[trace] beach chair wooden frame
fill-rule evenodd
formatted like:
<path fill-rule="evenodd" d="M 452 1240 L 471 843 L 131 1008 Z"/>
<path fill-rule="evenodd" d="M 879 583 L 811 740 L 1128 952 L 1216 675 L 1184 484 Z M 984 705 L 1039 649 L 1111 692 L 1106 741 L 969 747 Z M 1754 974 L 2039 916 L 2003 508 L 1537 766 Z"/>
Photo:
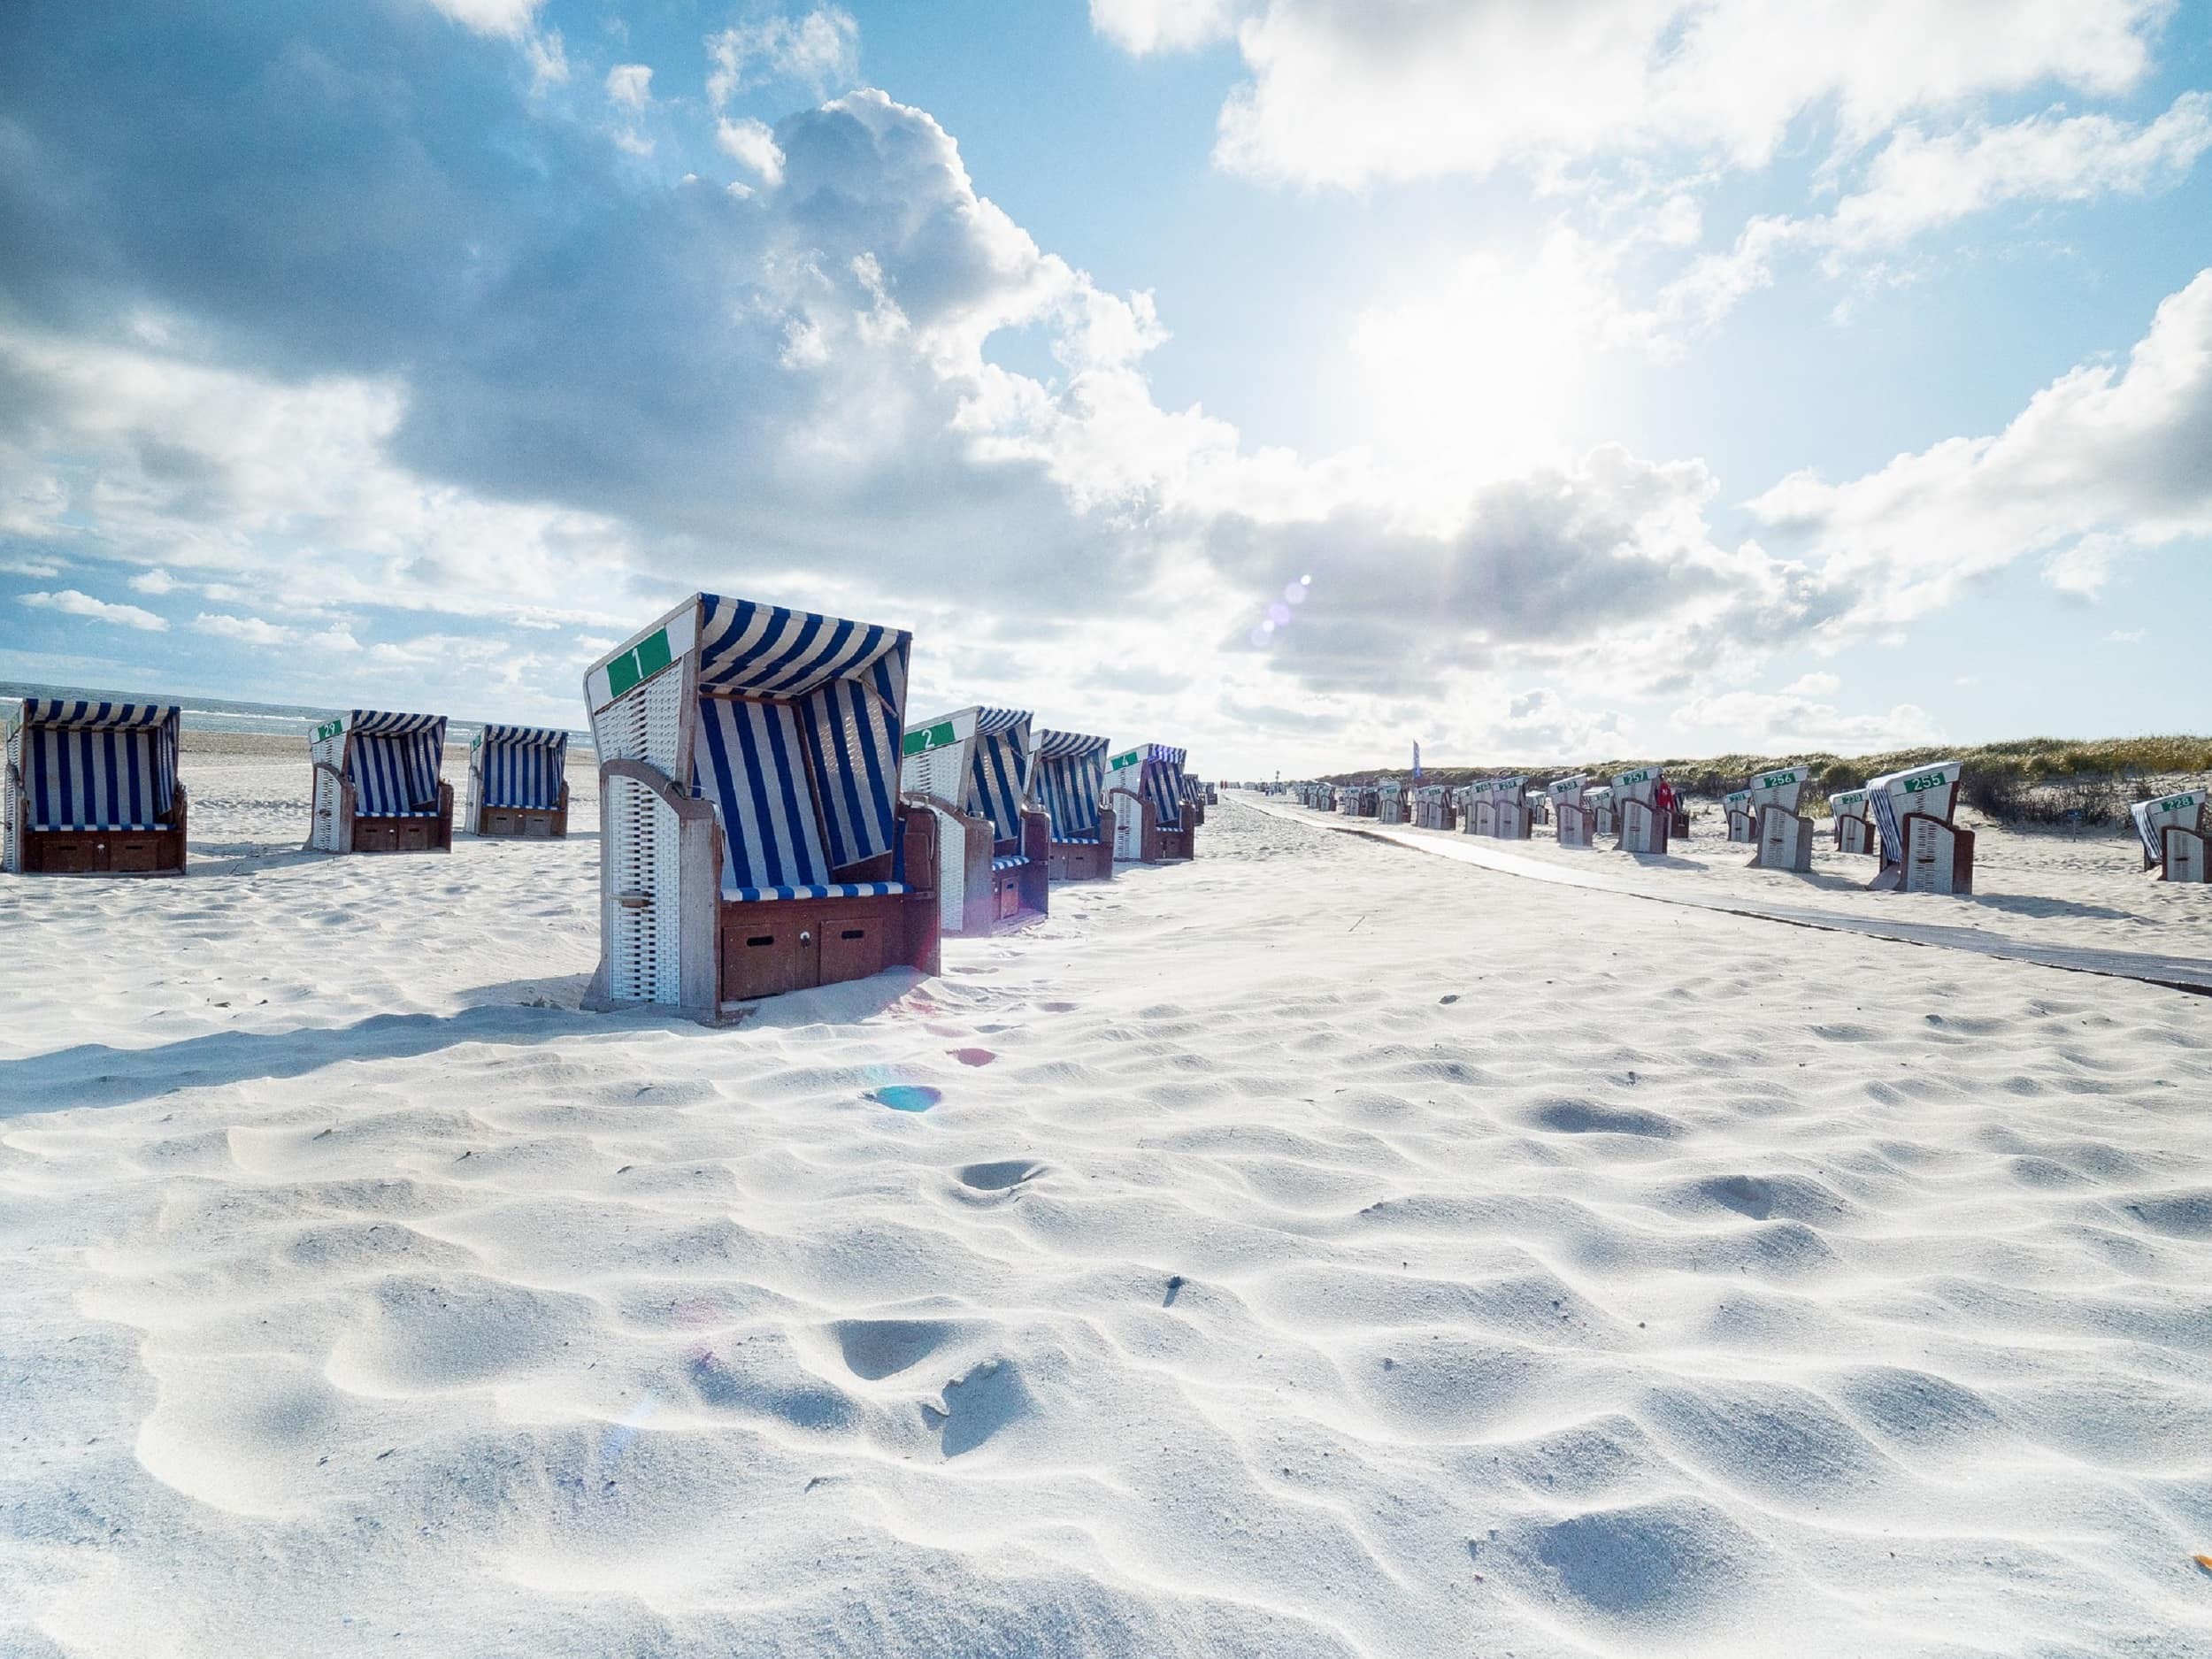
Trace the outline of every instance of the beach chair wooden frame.
<path fill-rule="evenodd" d="M 1662 775 L 1657 767 L 1643 767 L 1621 773 L 1613 780 L 1609 800 L 1617 826 L 1617 849 L 1640 855 L 1663 855 L 1668 852 L 1671 829 L 1670 815 L 1660 812 L 1654 798 Z"/>
<path fill-rule="evenodd" d="M 908 726 L 903 736 L 900 787 L 910 807 L 923 806 L 940 816 L 938 888 L 941 929 L 948 934 L 967 937 L 987 936 L 1000 926 L 1033 919 L 1048 914 L 1051 833 L 1048 815 L 1032 800 L 1032 716 L 1026 711 L 976 706 Z"/>
<path fill-rule="evenodd" d="M 1524 791 L 1524 806 L 1531 828 L 1531 838 L 1535 826 L 1550 826 L 1552 822 L 1551 798 L 1548 791 L 1540 787 L 1530 787 Z"/>
<path fill-rule="evenodd" d="M 447 717 L 356 709 L 319 726 L 311 735 L 312 797 L 311 828 L 303 850 L 341 854 L 451 852 L 455 791 L 442 776 Z"/>
<path fill-rule="evenodd" d="M 600 765 L 602 956 L 585 1000 L 588 1009 L 659 1005 L 710 1024 L 743 1016 L 749 1002 L 787 992 L 859 979 L 902 964 L 932 975 L 941 971 L 938 816 L 899 800 L 898 772 L 911 639 L 907 632 L 704 593 L 695 595 L 593 665 L 585 677 L 585 702 Z"/>
<path fill-rule="evenodd" d="M 1879 840 L 1870 815 L 1869 795 L 1865 788 L 1832 792 L 1827 798 L 1833 826 L 1832 832 L 1834 849 L 1841 853 L 1863 855 L 1879 852 Z"/>
<path fill-rule="evenodd" d="M 1761 772 L 1751 778 L 1749 787 L 1753 818 L 1756 831 L 1756 847 L 1747 866 L 1804 874 L 1811 871 L 1815 829 L 1812 821 L 1798 810 L 1804 788 L 1810 777 L 1810 768 L 1799 764 Z"/>
<path fill-rule="evenodd" d="M 1188 860 L 1194 856 L 1194 827 L 1187 819 L 1181 785 L 1187 751 L 1161 743 L 1143 743 L 1108 757 L 1105 803 L 1112 811 L 1114 857 L 1120 862 L 1152 864 Z"/>
<path fill-rule="evenodd" d="M 1032 788 L 1048 813 L 1050 827 L 1048 879 L 1052 881 L 1110 880 L 1113 876 L 1114 809 L 1104 802 L 1106 763 L 1111 745 L 1106 737 L 1032 727 Z"/>
<path fill-rule="evenodd" d="M 1866 789 L 1879 837 L 1882 864 L 1869 890 L 1970 895 L 1973 890 L 1974 833 L 1954 824 L 1962 766 L 1957 761 L 1945 761 L 1870 779 Z"/>
<path fill-rule="evenodd" d="M 187 864 L 188 791 L 178 777 L 180 705 L 99 702 L 31 695 L 9 724 L 0 775 L 0 868 L 12 874 L 181 876 Z"/>
<path fill-rule="evenodd" d="M 1379 823 L 1395 825 L 1405 824 L 1408 820 L 1406 785 L 1395 780 L 1384 780 L 1376 786 L 1374 818 Z"/>
<path fill-rule="evenodd" d="M 2208 790 L 2197 787 L 2133 804 L 2130 812 L 2143 849 L 2145 871 L 2155 872 L 2156 879 L 2170 882 L 2203 883 L 2212 879 L 2212 859 L 2208 858 L 2207 811 Z"/>
<path fill-rule="evenodd" d="M 467 796 L 463 822 L 465 832 L 480 838 L 536 840 L 566 839 L 571 791 L 565 777 L 568 734 L 565 731 L 489 724 L 476 733 L 470 748 Z"/>

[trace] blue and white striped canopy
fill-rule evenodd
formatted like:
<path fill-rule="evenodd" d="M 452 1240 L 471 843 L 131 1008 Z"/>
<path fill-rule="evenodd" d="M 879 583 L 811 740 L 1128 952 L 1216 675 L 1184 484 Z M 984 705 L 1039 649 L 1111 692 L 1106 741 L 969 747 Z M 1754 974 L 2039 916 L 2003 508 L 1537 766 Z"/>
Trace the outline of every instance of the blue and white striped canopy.
<path fill-rule="evenodd" d="M 447 721 L 445 717 L 356 710 L 349 716 L 347 749 L 349 774 L 358 790 L 357 815 L 368 817 L 435 817 L 438 813 L 443 750 Z"/>
<path fill-rule="evenodd" d="M 699 685 L 724 695 L 795 701 L 838 679 L 863 682 L 902 717 L 910 636 L 908 632 L 702 593 Z"/>
<path fill-rule="evenodd" d="M 485 726 L 476 759 L 482 782 L 482 806 L 514 810 L 556 810 L 564 782 L 567 732 L 501 725 Z"/>
<path fill-rule="evenodd" d="M 703 594 L 700 644 L 700 741 L 695 748 L 693 791 L 715 804 L 725 832 L 724 894 L 732 898 L 798 896 L 832 886 L 833 873 L 890 851 L 897 858 L 895 812 L 910 635 L 904 632 Z"/>
<path fill-rule="evenodd" d="M 447 717 L 356 710 L 351 711 L 347 723 L 349 731 L 357 735 L 364 734 L 397 736 L 423 734 L 435 731 L 442 739 L 447 724 Z"/>
<path fill-rule="evenodd" d="M 990 820 L 995 841 L 1018 840 L 1021 834 L 1020 810 L 1026 795 L 1031 714 L 1025 710 L 979 709 L 970 765 L 968 810 Z"/>
<path fill-rule="evenodd" d="M 167 826 L 173 805 L 180 706 L 30 698 L 22 703 L 22 770 L 32 830 L 148 831 Z"/>
<path fill-rule="evenodd" d="M 1164 828 L 1180 828 L 1181 821 L 1183 770 L 1187 758 L 1187 750 L 1156 743 L 1140 746 L 1143 757 L 1141 788 L 1143 797 L 1154 804 L 1157 824 Z"/>
<path fill-rule="evenodd" d="M 1051 820 L 1053 839 L 1064 842 L 1094 842 L 1100 835 L 1100 802 L 1104 789 L 1105 763 L 1110 746 L 1107 738 L 1040 728 L 1034 734 L 1034 787 Z"/>

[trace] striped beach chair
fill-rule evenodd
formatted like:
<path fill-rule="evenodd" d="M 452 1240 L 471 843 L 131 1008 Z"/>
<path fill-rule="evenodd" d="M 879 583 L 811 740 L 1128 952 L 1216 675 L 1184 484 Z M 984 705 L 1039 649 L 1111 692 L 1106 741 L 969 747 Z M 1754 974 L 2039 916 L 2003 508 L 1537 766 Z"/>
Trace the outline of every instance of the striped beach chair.
<path fill-rule="evenodd" d="M 565 839 L 570 791 L 565 776 L 568 733 L 563 731 L 492 724 L 482 728 L 472 741 L 469 762 L 468 792 L 464 825 L 468 833 L 486 838 Z"/>
<path fill-rule="evenodd" d="M 1033 787 L 1048 814 L 1050 826 L 1049 876 L 1053 881 L 1110 879 L 1113 873 L 1113 808 L 1103 800 L 1110 741 L 1104 737 L 1034 727 L 1032 738 Z"/>
<path fill-rule="evenodd" d="M 1188 826 L 1194 830 L 1204 824 L 1207 806 L 1210 803 L 1212 793 L 1210 786 L 1186 773 L 1182 782 L 1181 789 L 1185 819 Z"/>
<path fill-rule="evenodd" d="M 2201 883 L 2212 879 L 2212 862 L 2208 862 L 2207 811 L 2208 790 L 2199 787 L 2132 805 L 2130 812 L 2144 851 L 2146 871 L 2154 871 L 2160 880 Z"/>
<path fill-rule="evenodd" d="M 1109 757 L 1107 801 L 1114 813 L 1114 856 L 1118 861 L 1151 864 L 1189 859 L 1194 856 L 1194 837 L 1184 807 L 1182 783 L 1187 751 L 1164 744 L 1146 743 Z"/>
<path fill-rule="evenodd" d="M 664 1005 L 711 1024 L 761 997 L 866 977 L 897 964 L 939 971 L 938 817 L 902 807 L 897 790 L 910 637 L 906 632 L 703 593 L 695 595 L 594 665 L 585 676 L 586 705 L 600 766 L 603 954 L 586 1006 Z"/>
<path fill-rule="evenodd" d="M 1893 772 L 1870 780 L 1867 790 L 1881 847 L 1881 867 L 1869 889 L 1965 895 L 1972 894 L 1974 833 L 1953 824 L 1962 767 L 1955 760 Z"/>
<path fill-rule="evenodd" d="M 999 924 L 1048 913 L 1050 828 L 1048 815 L 1031 803 L 1033 717 L 1026 711 L 975 707 L 909 726 L 903 734 L 901 785 L 910 806 L 921 805 L 939 816 L 938 894 L 942 930 L 964 936 L 987 935 Z"/>
<path fill-rule="evenodd" d="M 177 777 L 180 709 L 177 705 L 94 702 L 35 696 L 25 699 L 6 735 L 4 778 L 0 778 L 0 866 L 11 873 L 181 874 L 186 867 L 187 791 Z"/>
<path fill-rule="evenodd" d="M 319 726 L 311 739 L 310 756 L 313 769 L 313 814 L 306 850 L 342 853 L 451 851 L 454 808 L 453 789 L 442 777 L 447 718 L 442 716 L 356 710 Z"/>

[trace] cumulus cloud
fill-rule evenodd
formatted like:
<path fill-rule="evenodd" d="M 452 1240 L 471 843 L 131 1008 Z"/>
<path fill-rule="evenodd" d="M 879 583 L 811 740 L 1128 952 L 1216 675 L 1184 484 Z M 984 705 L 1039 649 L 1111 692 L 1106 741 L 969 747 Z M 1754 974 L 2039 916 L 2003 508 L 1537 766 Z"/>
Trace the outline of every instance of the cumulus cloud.
<path fill-rule="evenodd" d="M 163 595 L 175 591 L 181 585 L 165 569 L 156 568 L 142 572 L 129 579 L 128 585 L 134 591 L 157 595 Z"/>
<path fill-rule="evenodd" d="M 528 32 L 542 0 L 429 0 L 435 9 L 478 35 L 518 38 Z"/>
<path fill-rule="evenodd" d="M 1736 168 L 1764 165 L 1801 115 L 1830 107 L 1847 146 L 1862 143 L 1914 111 L 1955 110 L 1980 96 L 2054 82 L 2100 94 L 2125 90 L 2142 78 L 2167 0 L 1818 0 L 1781 7 L 1763 0 L 1409 0 L 1384 8 L 1362 0 L 1264 0 L 1236 34 L 1249 77 L 1221 110 L 1217 158 L 1234 170 L 1307 184 L 1357 188 L 1371 180 L 1485 173 L 1510 162 L 1549 169 L 1596 156 L 1679 151 Z M 1100 30 L 1134 51 L 1196 43 L 1218 27 L 1170 34 L 1148 5 L 1105 4 L 1092 11 Z"/>
<path fill-rule="evenodd" d="M 1216 562 L 1246 585 L 1262 634 L 1249 646 L 1315 692 L 1408 695 L 1435 685 L 1439 675 L 1511 664 L 1575 661 L 1589 686 L 1635 694 L 1680 687 L 1725 654 L 1798 641 L 1849 608 L 1850 596 L 1802 565 L 1774 559 L 1753 543 L 1726 548 L 1715 541 L 1705 515 L 1717 486 L 1699 462 L 1653 463 L 1608 445 L 1568 465 L 1540 468 L 1479 488 L 1448 529 L 1405 525 L 1375 504 L 1344 508 L 1313 519 L 1272 524 L 1225 516 L 1214 531 Z M 1267 607 L 1307 573 L 1310 596 L 1279 619 Z"/>
<path fill-rule="evenodd" d="M 2212 144 L 2212 96 L 2189 91 L 2155 119 L 2140 124 L 2098 113 L 2066 117 L 2055 110 L 2002 125 L 1973 122 L 1932 138 L 1913 124 L 1900 127 L 1869 161 L 1858 183 L 1825 216 L 1755 216 L 1727 250 L 1704 255 L 1669 285 L 1657 308 L 1670 318 L 1709 326 L 1748 294 L 1772 282 L 1778 260 L 1791 251 L 1817 254 L 1832 274 L 1844 271 L 1853 260 L 1888 253 L 1930 232 L 2008 204 L 2080 203 L 2113 196 L 2142 196 L 2180 181 Z"/>
<path fill-rule="evenodd" d="M 769 126 L 755 118 L 722 118 L 717 120 L 716 137 L 718 148 L 754 173 L 764 186 L 772 189 L 781 183 L 785 157 Z"/>
<path fill-rule="evenodd" d="M 192 625 L 196 631 L 254 646 L 270 646 L 284 642 L 292 637 L 290 631 L 257 618 L 202 612 L 196 617 Z"/>
<path fill-rule="evenodd" d="M 37 580 L 48 580 L 60 575 L 65 567 L 59 561 L 40 557 L 9 557 L 0 558 L 0 572 Z"/>
<path fill-rule="evenodd" d="M 1917 704 L 1899 703 L 1880 713 L 1847 714 L 1832 703 L 1791 689 L 1779 694 L 1733 691 L 1692 700 L 1674 710 L 1678 726 L 1718 745 L 1777 754 L 1791 749 L 1851 755 L 1941 743 L 1945 736 L 1939 726 Z"/>
<path fill-rule="evenodd" d="M 1094 28 L 1134 56 L 1187 50 L 1224 38 L 1232 34 L 1240 9 L 1235 0 L 1090 0 L 1089 13 Z"/>
<path fill-rule="evenodd" d="M 611 103 L 630 111 L 642 111 L 652 102 L 650 88 L 653 72 L 649 66 L 641 64 L 618 64 L 609 69 L 604 82 L 604 89 Z"/>
<path fill-rule="evenodd" d="M 1956 599 L 1970 580 L 2025 558 L 2047 555 L 2048 579 L 2063 591 L 2093 595 L 2128 552 L 2212 531 L 2212 269 L 2161 303 L 2147 334 L 2133 347 L 2125 367 L 2085 364 L 2052 382 L 1998 435 L 1950 439 L 1849 482 L 1829 484 L 1810 472 L 1793 474 L 1749 503 L 1752 512 L 1863 595 L 1855 611 L 1859 620 L 1901 623 Z"/>
<path fill-rule="evenodd" d="M 165 632 L 169 626 L 165 618 L 134 605 L 105 602 L 77 589 L 66 588 L 55 591 L 31 592 L 19 595 L 19 602 L 26 606 L 145 632 Z"/>

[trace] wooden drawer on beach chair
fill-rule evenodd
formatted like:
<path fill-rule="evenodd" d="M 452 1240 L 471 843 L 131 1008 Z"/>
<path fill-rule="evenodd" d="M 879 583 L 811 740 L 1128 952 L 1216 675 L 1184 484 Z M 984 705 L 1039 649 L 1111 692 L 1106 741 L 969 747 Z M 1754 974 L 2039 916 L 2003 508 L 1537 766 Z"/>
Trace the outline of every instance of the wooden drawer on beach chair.
<path fill-rule="evenodd" d="M 726 1001 L 742 1001 L 780 995 L 819 984 L 821 915 L 817 907 L 784 902 L 755 902 L 722 907 L 723 997 Z"/>
<path fill-rule="evenodd" d="M 886 898 L 824 911 L 819 934 L 819 984 L 833 984 L 869 977 L 905 959 L 909 952 L 906 936 L 908 904 L 902 899 Z"/>

